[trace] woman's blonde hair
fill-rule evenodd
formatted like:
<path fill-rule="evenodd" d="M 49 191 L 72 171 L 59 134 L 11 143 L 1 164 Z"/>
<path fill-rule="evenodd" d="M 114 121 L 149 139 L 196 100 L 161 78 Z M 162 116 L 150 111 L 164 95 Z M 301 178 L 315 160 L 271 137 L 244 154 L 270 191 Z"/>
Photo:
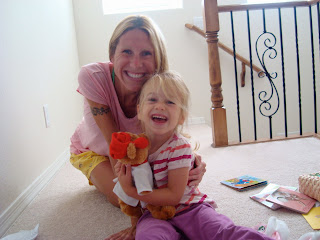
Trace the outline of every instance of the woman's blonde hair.
<path fill-rule="evenodd" d="M 190 92 L 181 76 L 177 73 L 172 71 L 166 71 L 162 73 L 156 74 L 152 77 L 143 85 L 140 96 L 138 102 L 139 108 L 143 108 L 143 106 L 148 96 L 146 95 L 151 91 L 162 91 L 168 100 L 173 101 L 177 106 L 181 108 L 181 116 L 185 121 L 188 116 L 190 100 Z M 182 132 L 182 129 L 179 131 Z"/>
<path fill-rule="evenodd" d="M 113 33 L 110 39 L 109 44 L 109 59 L 111 59 L 114 55 L 121 36 L 127 32 L 134 29 L 139 29 L 145 32 L 149 36 L 150 40 L 153 45 L 155 53 L 155 64 L 156 62 L 155 71 L 156 73 L 160 73 L 168 70 L 168 61 L 165 44 L 164 38 L 161 31 L 155 23 L 149 18 L 145 16 L 141 15 L 137 15 L 135 16 L 129 16 L 125 18 L 118 24 Z"/>

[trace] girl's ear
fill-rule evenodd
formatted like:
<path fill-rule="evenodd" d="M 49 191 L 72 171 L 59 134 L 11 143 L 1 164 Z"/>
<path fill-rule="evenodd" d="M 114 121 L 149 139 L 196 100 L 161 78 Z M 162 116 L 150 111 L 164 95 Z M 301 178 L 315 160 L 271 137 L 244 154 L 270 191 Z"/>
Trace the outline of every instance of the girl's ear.
<path fill-rule="evenodd" d="M 185 121 L 185 115 L 181 112 L 179 121 L 178 122 L 179 125 L 183 125 Z"/>

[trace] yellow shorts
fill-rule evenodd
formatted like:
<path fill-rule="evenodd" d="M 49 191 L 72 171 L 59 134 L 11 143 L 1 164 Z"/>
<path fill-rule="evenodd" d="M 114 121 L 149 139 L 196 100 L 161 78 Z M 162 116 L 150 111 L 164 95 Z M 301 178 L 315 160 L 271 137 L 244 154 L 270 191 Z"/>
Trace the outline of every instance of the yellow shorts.
<path fill-rule="evenodd" d="M 96 166 L 102 162 L 107 161 L 109 161 L 109 158 L 105 156 L 98 155 L 98 154 L 92 151 L 88 151 L 77 155 L 72 153 L 71 152 L 70 160 L 71 164 L 76 168 L 81 171 L 86 176 L 88 180 L 90 185 L 94 185 L 90 182 L 90 176 L 92 171 Z"/>

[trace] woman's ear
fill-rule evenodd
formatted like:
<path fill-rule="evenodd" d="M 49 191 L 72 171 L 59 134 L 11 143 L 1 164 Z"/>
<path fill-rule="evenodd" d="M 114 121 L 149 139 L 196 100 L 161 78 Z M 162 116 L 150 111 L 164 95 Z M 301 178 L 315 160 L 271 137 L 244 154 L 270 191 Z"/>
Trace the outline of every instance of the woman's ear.
<path fill-rule="evenodd" d="M 140 117 L 140 105 L 138 103 L 137 108 L 137 116 L 139 120 L 141 120 Z"/>

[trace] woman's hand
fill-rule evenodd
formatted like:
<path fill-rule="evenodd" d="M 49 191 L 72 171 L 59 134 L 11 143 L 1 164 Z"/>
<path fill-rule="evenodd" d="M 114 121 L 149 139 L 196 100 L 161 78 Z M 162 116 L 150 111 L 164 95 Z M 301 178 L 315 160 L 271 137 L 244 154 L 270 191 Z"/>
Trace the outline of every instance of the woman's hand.
<path fill-rule="evenodd" d="M 189 181 L 189 186 L 198 186 L 201 181 L 203 177 L 205 172 L 206 172 L 206 163 L 202 162 L 201 160 L 201 156 L 196 154 L 195 155 L 195 168 L 191 170 L 190 169 L 188 181 Z"/>

